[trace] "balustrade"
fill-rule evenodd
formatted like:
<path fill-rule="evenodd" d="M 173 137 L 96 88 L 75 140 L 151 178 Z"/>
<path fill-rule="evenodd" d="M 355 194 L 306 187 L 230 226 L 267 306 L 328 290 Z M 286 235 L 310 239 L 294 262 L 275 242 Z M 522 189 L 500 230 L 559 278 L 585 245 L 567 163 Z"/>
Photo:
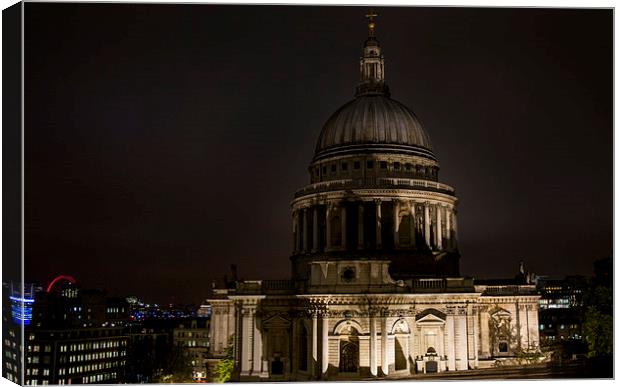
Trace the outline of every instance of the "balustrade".
<path fill-rule="evenodd" d="M 430 190 L 454 195 L 454 189 L 448 185 L 433 181 L 417 179 L 393 178 L 381 178 L 369 177 L 365 179 L 346 179 L 325 181 L 311 184 L 299 190 L 295 193 L 295 197 L 300 197 L 308 194 L 342 189 L 361 188 L 383 188 L 387 187 L 394 188 L 411 188 L 415 189 L 422 188 L 426 190 Z"/>

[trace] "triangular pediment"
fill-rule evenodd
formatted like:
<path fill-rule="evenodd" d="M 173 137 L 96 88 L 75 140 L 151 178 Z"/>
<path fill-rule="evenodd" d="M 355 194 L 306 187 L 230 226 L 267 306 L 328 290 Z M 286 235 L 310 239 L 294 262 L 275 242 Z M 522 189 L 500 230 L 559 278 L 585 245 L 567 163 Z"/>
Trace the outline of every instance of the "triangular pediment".
<path fill-rule="evenodd" d="M 289 328 L 291 325 L 291 321 L 287 319 L 280 315 L 273 315 L 264 320 L 263 320 L 262 324 L 263 328 L 267 329 L 282 328 Z"/>
<path fill-rule="evenodd" d="M 417 324 L 442 324 L 446 321 L 437 316 L 433 314 L 427 314 L 417 320 L 416 321 Z"/>
<path fill-rule="evenodd" d="M 445 321 L 446 317 L 446 314 L 438 310 L 433 308 L 429 308 L 424 310 L 416 315 L 416 321 L 418 321 L 422 319 L 426 316 L 428 315 L 432 315 L 438 318 L 442 321 Z"/>

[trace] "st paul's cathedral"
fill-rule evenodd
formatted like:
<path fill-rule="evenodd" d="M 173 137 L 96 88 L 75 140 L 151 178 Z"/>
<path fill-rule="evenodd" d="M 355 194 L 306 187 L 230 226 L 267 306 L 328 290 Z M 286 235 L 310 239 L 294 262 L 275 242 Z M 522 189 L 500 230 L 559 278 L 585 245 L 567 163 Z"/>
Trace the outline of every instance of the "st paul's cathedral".
<path fill-rule="evenodd" d="M 295 192 L 291 205 L 293 245 L 291 278 L 284 280 L 234 280 L 213 291 L 209 349 L 213 357 L 223 356 L 230 341 L 234 347 L 237 381 L 261 381 L 357 380 L 378 377 L 406 377 L 417 373 L 446 372 L 488 367 L 498 359 L 508 359 L 523 351 L 536 351 L 539 343 L 538 324 L 538 297 L 534 285 L 515 280 L 513 284 L 480 284 L 460 274 L 459 265 L 457 208 L 458 200 L 452 187 L 439 181 L 439 165 L 428 133 L 410 109 L 392 98 L 385 77 L 384 57 L 376 35 L 375 14 L 371 13 L 360 65 L 360 77 L 354 99 L 340 107 L 326 122 L 318 136 L 314 156 L 308 168 L 310 183 Z"/>

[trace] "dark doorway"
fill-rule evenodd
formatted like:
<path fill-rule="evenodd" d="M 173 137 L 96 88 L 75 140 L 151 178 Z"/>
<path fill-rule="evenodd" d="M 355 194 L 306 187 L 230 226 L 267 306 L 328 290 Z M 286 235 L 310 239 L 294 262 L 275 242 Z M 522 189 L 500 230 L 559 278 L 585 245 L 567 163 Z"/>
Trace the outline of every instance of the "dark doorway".
<path fill-rule="evenodd" d="M 302 323 L 301 330 L 301 334 L 299 340 L 300 340 L 299 345 L 299 370 L 306 371 L 308 370 L 308 336 L 307 331 L 304 325 Z"/>
<path fill-rule="evenodd" d="M 279 357 L 277 357 L 272 361 L 271 366 L 271 374 L 274 375 L 283 375 L 283 363 Z"/>
<path fill-rule="evenodd" d="M 341 341 L 340 366 L 340 372 L 344 372 L 353 373 L 358 372 L 359 362 L 359 348 L 357 344 L 350 342 Z"/>
<path fill-rule="evenodd" d="M 436 361 L 427 361 L 426 364 L 426 373 L 437 373 L 438 371 L 438 362 Z"/>
<path fill-rule="evenodd" d="M 396 338 L 395 341 L 395 369 L 398 370 L 403 370 L 407 368 L 407 359 L 405 355 L 404 350 L 398 338 Z"/>

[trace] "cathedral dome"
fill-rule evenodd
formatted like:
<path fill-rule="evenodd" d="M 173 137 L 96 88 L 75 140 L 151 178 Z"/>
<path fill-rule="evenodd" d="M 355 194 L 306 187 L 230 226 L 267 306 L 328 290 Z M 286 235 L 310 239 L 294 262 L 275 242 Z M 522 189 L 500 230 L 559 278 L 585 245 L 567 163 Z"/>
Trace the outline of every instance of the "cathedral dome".
<path fill-rule="evenodd" d="M 358 92 L 358 96 L 337 110 L 326 122 L 319 136 L 315 151 L 315 160 L 329 156 L 361 151 L 381 151 L 414 154 L 435 160 L 432 150 L 432 144 L 429 136 L 414 113 L 401 103 L 390 98 L 387 92 L 376 91 L 362 93 Z"/>

